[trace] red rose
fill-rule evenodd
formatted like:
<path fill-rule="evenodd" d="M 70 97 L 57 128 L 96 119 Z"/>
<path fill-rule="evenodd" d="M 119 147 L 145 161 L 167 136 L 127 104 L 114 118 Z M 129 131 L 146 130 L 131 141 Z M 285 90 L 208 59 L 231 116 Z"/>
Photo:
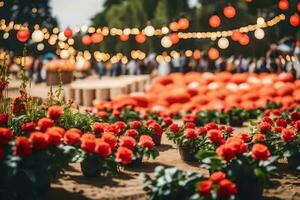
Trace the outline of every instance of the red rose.
<path fill-rule="evenodd" d="M 198 134 L 201 135 L 206 135 L 207 133 L 207 129 L 204 127 L 200 127 L 198 130 Z"/>
<path fill-rule="evenodd" d="M 121 121 L 118 121 L 114 123 L 119 129 L 119 131 L 123 131 L 126 127 L 127 125 L 125 122 Z"/>
<path fill-rule="evenodd" d="M 223 179 L 225 180 L 220 181 L 218 189 L 218 196 L 223 197 L 228 197 L 232 195 L 234 195 L 238 192 L 237 191 L 236 185 L 227 179 Z"/>
<path fill-rule="evenodd" d="M 285 127 L 275 127 L 274 130 L 276 133 L 281 133 L 284 128 Z"/>
<path fill-rule="evenodd" d="M 31 141 L 33 148 L 33 149 L 38 150 L 43 150 L 47 149 L 49 143 L 48 140 L 47 135 L 41 132 L 34 132 L 30 134 L 29 140 Z"/>
<path fill-rule="evenodd" d="M 300 131 L 300 120 L 299 120 L 295 122 L 295 125 L 294 125 L 297 130 Z"/>
<path fill-rule="evenodd" d="M 212 122 L 211 122 L 207 124 L 206 123 L 205 128 L 207 128 L 207 130 L 209 130 L 218 129 L 218 125 L 216 123 Z"/>
<path fill-rule="evenodd" d="M 272 127 L 269 123 L 265 122 L 261 122 L 258 126 L 258 128 L 261 132 L 265 134 L 271 131 Z"/>
<path fill-rule="evenodd" d="M 214 143 L 221 144 L 224 142 L 223 137 L 223 133 L 221 131 L 214 129 L 210 129 L 207 134 L 207 136 L 210 140 L 210 141 Z"/>
<path fill-rule="evenodd" d="M 265 122 L 271 124 L 269 125 L 273 125 L 273 122 L 271 118 L 270 117 L 266 117 L 266 116 L 262 118 L 261 122 Z"/>
<path fill-rule="evenodd" d="M 115 109 L 112 113 L 113 117 L 118 118 L 120 117 L 121 113 L 120 111 L 116 110 Z"/>
<path fill-rule="evenodd" d="M 118 125 L 119 124 L 114 124 L 116 123 L 112 124 L 108 124 L 110 125 L 106 127 L 105 131 L 107 132 L 111 132 L 115 134 L 115 135 L 119 134 L 121 130 Z"/>
<path fill-rule="evenodd" d="M 111 149 L 114 149 L 117 143 L 117 140 L 114 134 L 110 132 L 105 132 L 102 134 L 102 138 L 101 138 L 102 140 L 110 145 Z"/>
<path fill-rule="evenodd" d="M 178 132 L 180 129 L 179 125 L 174 123 L 173 123 L 168 127 L 169 131 L 170 131 L 174 133 Z"/>
<path fill-rule="evenodd" d="M 195 122 L 197 120 L 197 116 L 193 114 L 185 114 L 182 118 L 183 121 L 186 122 Z"/>
<path fill-rule="evenodd" d="M 198 191 L 201 195 L 205 196 L 209 196 L 211 195 L 212 185 L 213 185 L 212 181 L 208 180 L 204 181 L 202 181 L 199 185 L 198 187 Z"/>
<path fill-rule="evenodd" d="M 23 124 L 22 123 L 21 128 L 23 132 L 31 132 L 35 131 L 35 123 L 33 122 L 27 122 Z"/>
<path fill-rule="evenodd" d="M 195 129 L 196 127 L 195 123 L 191 122 L 186 122 L 184 125 L 185 128 Z"/>
<path fill-rule="evenodd" d="M 74 145 L 80 141 L 81 134 L 77 131 L 75 130 L 71 130 L 71 129 L 67 131 L 66 132 L 64 135 L 64 139 L 65 143 L 70 145 Z"/>
<path fill-rule="evenodd" d="M 48 110 L 48 114 L 50 118 L 54 120 L 58 120 L 61 116 L 63 113 L 63 108 L 62 108 L 58 106 L 51 106 L 53 107 L 49 107 Z"/>
<path fill-rule="evenodd" d="M 163 119 L 165 124 L 168 126 L 172 124 L 173 123 L 172 118 L 168 117 L 166 117 Z"/>
<path fill-rule="evenodd" d="M 93 135 L 94 137 L 90 136 L 91 135 L 93 134 L 83 134 L 87 136 L 86 137 L 82 137 L 81 140 L 82 141 L 81 144 L 81 148 L 87 152 L 91 152 L 91 153 L 95 151 L 96 141 L 95 143 L 95 136 Z"/>
<path fill-rule="evenodd" d="M 225 130 L 227 134 L 228 134 L 232 133 L 235 129 L 234 128 L 230 126 L 226 126 Z"/>
<path fill-rule="evenodd" d="M 11 130 L 7 128 L 0 127 L 0 144 L 5 144 L 9 142 L 13 139 L 13 134 L 12 130 Z"/>
<path fill-rule="evenodd" d="M 244 142 L 242 139 L 236 137 L 232 137 L 227 139 L 226 144 L 229 145 L 234 149 L 234 153 L 237 155 L 238 154 L 242 154 L 248 151 L 248 147 Z"/>
<path fill-rule="evenodd" d="M 42 132 L 44 132 L 49 128 L 54 126 L 54 121 L 52 119 L 46 118 L 42 118 L 38 120 L 38 126 Z"/>
<path fill-rule="evenodd" d="M 163 134 L 163 130 L 161 126 L 156 122 L 152 122 L 154 123 L 151 123 L 148 125 L 152 130 L 154 133 L 159 135 Z"/>
<path fill-rule="evenodd" d="M 126 131 L 125 134 L 127 136 L 135 137 L 139 134 L 137 130 L 133 129 L 130 129 Z"/>
<path fill-rule="evenodd" d="M 191 139 L 195 139 L 199 137 L 197 136 L 199 136 L 197 131 L 195 129 L 187 128 L 189 129 L 185 129 L 183 134 L 185 138 Z"/>
<path fill-rule="evenodd" d="M 139 121 L 131 121 L 129 124 L 130 128 L 133 129 L 140 129 L 142 127 L 142 123 Z"/>
<path fill-rule="evenodd" d="M 293 112 L 292 114 L 291 112 L 291 117 L 292 121 L 295 121 L 300 120 L 300 112 Z"/>
<path fill-rule="evenodd" d="M 143 148 L 147 148 L 152 149 L 155 145 L 153 141 L 152 137 L 151 137 L 147 135 L 142 135 L 140 138 L 139 142 L 140 144 Z"/>
<path fill-rule="evenodd" d="M 296 135 L 294 131 L 290 129 L 286 128 L 285 127 L 282 131 L 280 136 L 282 141 L 287 142 L 291 142 L 295 140 L 296 139 Z"/>
<path fill-rule="evenodd" d="M 46 133 L 55 132 L 60 134 L 62 138 L 64 136 L 65 132 L 65 130 L 64 129 L 60 127 L 54 126 L 55 127 L 48 128 L 46 132 Z"/>
<path fill-rule="evenodd" d="M 20 136 L 16 138 L 16 142 L 14 151 L 14 155 L 21 156 L 30 156 L 32 152 L 29 139 L 25 137 L 21 136 Z"/>
<path fill-rule="evenodd" d="M 62 136 L 60 132 L 53 130 L 48 130 L 52 128 L 49 128 L 46 133 L 48 142 L 49 142 L 49 144 L 56 146 L 60 145 L 61 143 Z"/>
<path fill-rule="evenodd" d="M 127 148 L 132 150 L 133 149 L 134 149 L 136 145 L 136 141 L 133 137 L 127 136 L 121 136 L 119 139 L 119 143 L 121 147 L 127 147 Z"/>
<path fill-rule="evenodd" d="M 223 144 L 217 148 L 216 151 L 217 155 L 218 155 L 224 159 L 224 160 L 229 161 L 233 159 L 236 155 L 235 153 L 235 149 L 230 145 L 226 144 Z"/>
<path fill-rule="evenodd" d="M 97 111 L 97 116 L 101 118 L 106 118 L 110 115 L 106 112 L 104 111 L 99 111 L 98 113 Z"/>
<path fill-rule="evenodd" d="M 282 127 L 286 128 L 288 123 L 287 122 L 286 120 L 282 118 L 278 118 L 278 120 L 277 118 L 275 122 L 278 127 Z"/>
<path fill-rule="evenodd" d="M 8 123 L 8 121 L 9 115 L 7 114 L 1 113 L 0 116 L 0 124 L 4 124 L 4 125 Z"/>
<path fill-rule="evenodd" d="M 106 128 L 110 125 L 108 123 L 104 123 L 96 122 L 92 125 L 92 129 L 95 133 L 100 134 L 104 132 Z"/>
<path fill-rule="evenodd" d="M 241 131 L 242 132 L 239 132 L 234 136 L 241 139 L 245 142 L 250 142 L 251 139 L 249 134 L 245 132 Z"/>
<path fill-rule="evenodd" d="M 116 157 L 117 161 L 119 161 L 124 164 L 130 164 L 132 162 L 133 158 L 133 154 L 132 150 L 129 149 L 125 147 L 119 147 L 116 153 Z"/>
<path fill-rule="evenodd" d="M 18 97 L 14 99 L 12 107 L 12 111 L 14 115 L 18 115 L 24 112 L 25 112 L 26 108 L 23 97 L 21 96 Z"/>
<path fill-rule="evenodd" d="M 266 136 L 263 134 L 260 133 L 253 135 L 252 141 L 255 143 L 265 143 L 266 141 Z"/>
<path fill-rule="evenodd" d="M 112 152 L 110 145 L 107 143 L 98 139 L 96 139 L 96 143 L 95 150 L 94 150 L 96 154 L 98 154 L 100 157 L 105 158 L 109 156 Z"/>
<path fill-rule="evenodd" d="M 267 147 L 264 145 L 257 143 L 258 144 L 254 144 L 252 148 L 252 157 L 257 160 L 267 160 L 271 154 L 270 153 Z"/>
<path fill-rule="evenodd" d="M 224 172 L 218 171 L 220 172 L 215 172 L 211 174 L 210 179 L 213 183 L 219 183 L 220 181 L 225 179 L 226 178 L 226 174 Z"/>

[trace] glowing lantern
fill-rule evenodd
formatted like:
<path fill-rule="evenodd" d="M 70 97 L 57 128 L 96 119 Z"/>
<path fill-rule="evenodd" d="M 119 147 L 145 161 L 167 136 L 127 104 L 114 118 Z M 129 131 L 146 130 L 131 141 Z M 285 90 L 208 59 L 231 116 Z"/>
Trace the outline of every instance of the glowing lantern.
<path fill-rule="evenodd" d="M 175 33 L 171 34 L 170 33 L 169 37 L 172 43 L 173 44 L 177 44 L 179 41 L 180 40 L 177 34 Z"/>
<path fill-rule="evenodd" d="M 72 38 L 73 34 L 72 28 L 71 30 L 69 27 L 64 30 L 64 34 L 66 38 Z"/>
<path fill-rule="evenodd" d="M 251 3 L 253 1 L 251 0 L 245 0 L 246 3 Z"/>
<path fill-rule="evenodd" d="M 224 16 L 228 18 L 232 18 L 236 15 L 236 11 L 234 7 L 230 6 L 228 6 L 224 8 L 223 12 Z"/>
<path fill-rule="evenodd" d="M 35 30 L 32 34 L 32 36 L 31 37 L 34 42 L 38 43 L 42 41 L 43 41 L 44 37 L 44 33 L 43 32 L 39 30 Z"/>
<path fill-rule="evenodd" d="M 122 41 L 126 41 L 129 40 L 129 35 L 125 34 L 121 34 L 120 37 L 121 42 Z"/>
<path fill-rule="evenodd" d="M 194 60 L 195 59 L 197 60 L 201 58 L 201 51 L 197 49 L 197 51 L 196 49 L 193 53 Z"/>
<path fill-rule="evenodd" d="M 87 46 L 91 44 L 92 42 L 91 37 L 88 35 L 86 35 L 82 37 L 81 40 L 83 44 Z"/>
<path fill-rule="evenodd" d="M 103 37 L 104 38 L 102 34 L 100 33 L 94 33 L 91 37 L 91 39 L 92 43 L 97 44 L 103 41 Z"/>
<path fill-rule="evenodd" d="M 145 42 L 147 38 L 144 34 L 140 33 L 136 35 L 135 38 L 136 41 L 141 44 Z"/>
<path fill-rule="evenodd" d="M 68 50 L 64 50 L 66 49 L 62 50 L 60 53 L 60 57 L 63 59 L 65 59 L 69 58 L 70 54 L 69 54 Z"/>
<path fill-rule="evenodd" d="M 186 18 L 182 18 L 180 19 L 179 19 L 178 23 L 179 29 L 180 29 L 184 30 L 189 28 L 189 20 Z"/>
<path fill-rule="evenodd" d="M 154 35 L 155 31 L 154 27 L 150 25 L 149 25 L 145 27 L 144 31 L 147 37 L 148 35 L 149 37 Z"/>
<path fill-rule="evenodd" d="M 263 29 L 257 29 L 256 31 L 255 29 L 254 35 L 256 38 L 260 40 L 264 38 L 265 34 L 265 33 Z"/>
<path fill-rule="evenodd" d="M 209 25 L 214 28 L 216 28 L 220 26 L 221 20 L 217 15 L 214 15 L 210 17 L 209 20 Z"/>
<path fill-rule="evenodd" d="M 297 8 L 299 12 L 300 10 L 300 1 L 297 5 Z"/>
<path fill-rule="evenodd" d="M 296 27 L 300 25 L 300 16 L 296 13 L 294 14 L 290 17 L 290 24 L 295 27 Z"/>
<path fill-rule="evenodd" d="M 242 34 L 239 40 L 239 43 L 243 46 L 245 46 L 249 44 L 250 40 L 249 36 L 246 34 Z"/>
<path fill-rule="evenodd" d="M 229 42 L 227 38 L 220 38 L 218 42 L 218 46 L 222 49 L 224 49 L 228 48 L 229 44 Z"/>
<path fill-rule="evenodd" d="M 22 42 L 26 42 L 30 37 L 30 30 L 29 32 L 28 28 L 23 28 L 17 32 L 17 37 L 18 41 Z"/>
<path fill-rule="evenodd" d="M 172 42 L 168 36 L 164 36 L 161 40 L 161 44 L 164 48 L 168 48 L 172 46 Z"/>
<path fill-rule="evenodd" d="M 216 60 L 219 56 L 220 55 L 219 51 L 215 48 L 210 48 L 208 51 L 208 57 L 212 60 Z"/>
<path fill-rule="evenodd" d="M 282 10 L 287 10 L 289 8 L 289 4 L 288 0 L 280 0 L 278 3 L 278 7 Z"/>
<path fill-rule="evenodd" d="M 232 32 L 232 36 L 231 36 L 233 41 L 239 41 L 240 37 L 241 37 L 241 33 L 238 31 L 236 30 Z"/>
<path fill-rule="evenodd" d="M 176 22 L 172 22 L 172 24 L 171 22 L 169 26 L 171 30 L 175 32 L 178 31 L 179 27 L 178 23 Z"/>

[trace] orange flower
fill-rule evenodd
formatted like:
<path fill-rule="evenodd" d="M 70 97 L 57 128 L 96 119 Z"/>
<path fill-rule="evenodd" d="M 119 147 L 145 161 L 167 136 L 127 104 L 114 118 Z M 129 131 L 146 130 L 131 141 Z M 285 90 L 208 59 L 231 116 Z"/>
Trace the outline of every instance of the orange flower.
<path fill-rule="evenodd" d="M 252 139 L 253 142 L 256 143 L 265 143 L 266 139 L 266 136 L 264 134 L 258 133 L 259 134 L 255 134 Z"/>
<path fill-rule="evenodd" d="M 267 160 L 270 156 L 271 155 L 268 149 L 265 145 L 259 144 L 254 144 L 252 148 L 252 157 L 257 160 Z"/>
<path fill-rule="evenodd" d="M 127 147 L 127 148 L 132 150 L 133 149 L 134 149 L 136 145 L 136 141 L 133 137 L 127 136 L 121 136 L 119 139 L 120 146 L 123 147 Z"/>
<path fill-rule="evenodd" d="M 49 107 L 48 110 L 48 114 L 50 118 L 54 120 L 58 120 L 61 116 L 63 113 L 63 108 L 62 108 L 58 106 L 51 106 L 53 107 Z"/>
<path fill-rule="evenodd" d="M 42 118 L 38 120 L 38 126 L 42 132 L 44 132 L 49 128 L 54 126 L 54 121 L 52 119 L 46 118 Z"/>
<path fill-rule="evenodd" d="M 64 129 L 60 127 L 54 126 L 55 127 L 48 128 L 46 132 L 46 133 L 55 132 L 59 133 L 61 136 L 62 138 L 64 136 L 65 132 L 65 130 Z"/>
<path fill-rule="evenodd" d="M 290 129 L 286 128 L 284 128 L 281 133 L 281 137 L 280 135 L 282 141 L 287 142 L 291 142 L 295 140 L 296 139 L 296 135 L 294 131 Z"/>
<path fill-rule="evenodd" d="M 80 137 L 81 137 L 80 133 L 74 129 L 71 130 L 70 128 L 64 135 L 64 139 L 65 143 L 70 145 L 74 145 L 80 141 Z"/>
<path fill-rule="evenodd" d="M 105 132 L 102 134 L 102 138 L 101 138 L 102 140 L 110 145 L 111 149 L 114 149 L 117 143 L 117 140 L 114 134 L 110 132 Z"/>
<path fill-rule="evenodd" d="M 29 139 L 32 144 L 33 148 L 33 149 L 38 150 L 43 150 L 47 149 L 48 145 L 49 144 L 47 135 L 41 132 L 33 132 L 32 134 L 31 132 Z"/>
<path fill-rule="evenodd" d="M 152 137 L 151 137 L 147 135 L 142 135 L 140 138 L 139 143 L 140 141 L 140 145 L 144 148 L 147 148 L 152 149 L 155 145 L 153 141 Z"/>
<path fill-rule="evenodd" d="M 61 133 L 53 129 L 52 130 L 48 130 L 52 128 L 49 128 L 46 133 L 48 142 L 49 142 L 49 144 L 56 146 L 60 145 L 61 143 L 62 136 Z"/>
<path fill-rule="evenodd" d="M 99 155 L 100 157 L 105 158 L 109 156 L 112 152 L 110 145 L 107 143 L 98 139 L 96 139 L 95 153 Z"/>
<path fill-rule="evenodd" d="M 123 164 L 128 164 L 132 163 L 133 158 L 133 154 L 132 150 L 129 149 L 125 147 L 119 147 L 116 153 L 116 157 L 117 161 L 119 161 Z"/>
<path fill-rule="evenodd" d="M 204 181 L 202 181 L 199 185 L 198 187 L 198 191 L 201 195 L 205 196 L 209 196 L 211 195 L 212 185 L 213 185 L 212 181 L 208 180 Z"/>

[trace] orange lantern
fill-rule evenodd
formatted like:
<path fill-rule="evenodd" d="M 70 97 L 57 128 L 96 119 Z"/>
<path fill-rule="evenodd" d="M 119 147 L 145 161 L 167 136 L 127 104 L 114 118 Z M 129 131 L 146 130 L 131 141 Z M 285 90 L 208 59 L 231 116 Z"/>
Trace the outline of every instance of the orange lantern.
<path fill-rule="evenodd" d="M 197 60 L 201 58 L 201 51 L 197 49 L 197 51 L 196 49 L 193 53 L 194 60 L 195 59 Z"/>
<path fill-rule="evenodd" d="M 121 42 L 122 41 L 126 41 L 129 40 L 129 35 L 125 34 L 121 34 L 120 37 Z"/>
<path fill-rule="evenodd" d="M 169 26 L 171 30 L 175 32 L 178 31 L 179 27 L 178 23 L 176 22 L 172 22 L 172 24 L 171 22 Z"/>
<path fill-rule="evenodd" d="M 183 18 L 179 19 L 178 23 L 179 29 L 185 30 L 189 28 L 189 20 L 186 18 Z"/>
<path fill-rule="evenodd" d="M 147 38 L 146 35 L 145 35 L 141 33 L 140 33 L 136 35 L 135 38 L 136 41 L 141 44 L 145 42 Z"/>
<path fill-rule="evenodd" d="M 289 4 L 288 0 L 280 0 L 278 3 L 278 7 L 282 10 L 287 10 L 289 8 Z"/>
<path fill-rule="evenodd" d="M 180 40 L 177 34 L 175 33 L 173 33 L 169 35 L 170 41 L 171 39 L 172 44 L 177 44 Z"/>
<path fill-rule="evenodd" d="M 297 8 L 299 12 L 300 10 L 300 1 L 297 5 Z"/>
<path fill-rule="evenodd" d="M 295 27 L 296 27 L 300 25 L 300 16 L 296 13 L 294 14 L 290 17 L 290 24 Z"/>
<path fill-rule="evenodd" d="M 73 34 L 73 33 L 72 29 L 68 27 L 68 29 L 67 27 L 64 31 L 64 34 L 66 38 L 72 38 Z"/>
<path fill-rule="evenodd" d="M 246 34 L 242 34 L 239 40 L 239 43 L 243 46 L 245 46 L 249 44 L 250 40 L 249 36 Z"/>
<path fill-rule="evenodd" d="M 228 6 L 224 8 L 223 12 L 224 16 L 228 18 L 232 18 L 236 15 L 236 11 L 234 7 L 230 6 Z"/>
<path fill-rule="evenodd" d="M 238 31 L 236 30 L 232 32 L 232 36 L 231 37 L 233 41 L 239 41 L 240 37 L 241 37 L 241 33 Z"/>
<path fill-rule="evenodd" d="M 17 37 L 18 41 L 23 42 L 29 41 L 28 40 L 30 37 L 30 32 L 28 28 L 24 28 L 20 29 L 17 33 Z"/>
<path fill-rule="evenodd" d="M 209 25 L 214 28 L 216 28 L 220 26 L 221 20 L 217 15 L 214 15 L 210 17 L 209 20 Z"/>
<path fill-rule="evenodd" d="M 87 46 L 93 43 L 92 42 L 92 41 L 90 36 L 88 35 L 86 35 L 82 37 L 81 40 L 82 43 Z"/>
<path fill-rule="evenodd" d="M 219 51 L 215 48 L 210 48 L 208 51 L 208 57 L 212 60 L 216 60 L 219 56 L 220 55 Z"/>
<path fill-rule="evenodd" d="M 94 33 L 91 37 L 91 39 L 92 43 L 97 44 L 103 41 L 103 37 L 104 38 L 102 34 L 100 33 Z"/>

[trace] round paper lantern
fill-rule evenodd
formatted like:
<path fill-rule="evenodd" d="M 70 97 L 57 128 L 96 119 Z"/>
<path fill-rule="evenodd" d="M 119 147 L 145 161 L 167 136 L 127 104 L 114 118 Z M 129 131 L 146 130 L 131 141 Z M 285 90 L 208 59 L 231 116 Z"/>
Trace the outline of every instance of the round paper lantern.
<path fill-rule="evenodd" d="M 194 51 L 193 54 L 194 59 L 199 60 L 201 57 L 201 51 L 197 49 L 197 50 Z"/>
<path fill-rule="evenodd" d="M 236 11 L 234 7 L 230 6 L 228 6 L 224 8 L 223 12 L 224 16 L 228 18 L 232 18 L 236 15 Z"/>
<path fill-rule="evenodd" d="M 265 33 L 263 29 L 257 29 L 256 31 L 255 29 L 254 35 L 256 38 L 260 40 L 264 38 L 265 34 Z"/>
<path fill-rule="evenodd" d="M 209 25 L 214 28 L 216 28 L 220 26 L 221 20 L 217 15 L 214 15 L 210 17 L 209 20 Z"/>
<path fill-rule="evenodd" d="M 145 35 L 150 37 L 154 35 L 155 31 L 154 27 L 150 25 L 146 26 L 144 30 L 145 34 Z"/>
<path fill-rule="evenodd" d="M 172 24 L 171 22 L 169 26 L 171 30 L 175 32 L 178 31 L 179 27 L 178 23 L 176 22 L 172 22 Z"/>
<path fill-rule="evenodd" d="M 66 49 L 62 50 L 60 53 L 60 57 L 63 59 L 65 59 L 69 58 L 70 54 L 69 54 L 68 50 L 64 50 Z"/>
<path fill-rule="evenodd" d="M 216 60 L 219 56 L 220 55 L 219 51 L 215 48 L 210 48 L 208 51 L 208 57 L 212 60 Z"/>
<path fill-rule="evenodd" d="M 93 35 L 92 33 L 91 39 L 92 43 L 97 44 L 103 41 L 103 37 L 104 38 L 102 34 L 100 33 L 94 33 Z"/>
<path fill-rule="evenodd" d="M 18 41 L 22 42 L 26 42 L 30 37 L 30 32 L 28 28 L 24 28 L 20 29 L 17 33 L 17 37 Z"/>
<path fill-rule="evenodd" d="M 227 38 L 220 38 L 218 42 L 218 46 L 222 49 L 224 49 L 228 48 L 229 44 L 229 42 Z"/>
<path fill-rule="evenodd" d="M 161 44 L 164 48 L 168 48 L 172 46 L 172 42 L 168 36 L 164 36 L 161 40 Z"/>
<path fill-rule="evenodd" d="M 179 29 L 184 30 L 188 29 L 189 27 L 189 20 L 186 18 L 182 18 L 180 19 L 179 19 L 178 23 Z"/>
<path fill-rule="evenodd" d="M 58 34 L 58 39 L 61 41 L 66 41 L 67 39 L 67 37 L 63 34 L 65 33 L 61 32 Z"/>
<path fill-rule="evenodd" d="M 173 33 L 169 35 L 170 41 L 171 39 L 172 44 L 177 44 L 180 40 L 177 34 L 175 33 Z"/>
<path fill-rule="evenodd" d="M 300 1 L 297 5 L 297 8 L 299 12 L 300 10 Z"/>
<path fill-rule="evenodd" d="M 37 46 L 37 50 L 40 51 L 44 50 L 45 46 L 43 43 L 39 43 Z"/>
<path fill-rule="evenodd" d="M 122 41 L 126 41 L 129 40 L 129 35 L 125 34 L 121 34 L 120 37 L 121 42 Z"/>
<path fill-rule="evenodd" d="M 295 27 L 296 27 L 300 25 L 300 16 L 296 13 L 294 14 L 290 17 L 290 24 Z"/>
<path fill-rule="evenodd" d="M 88 35 L 86 35 L 82 37 L 81 40 L 83 44 L 87 46 L 91 44 L 92 42 L 91 37 Z"/>
<path fill-rule="evenodd" d="M 233 41 L 238 41 L 240 39 L 241 35 L 242 34 L 238 31 L 236 30 L 232 32 L 232 36 L 231 37 Z"/>
<path fill-rule="evenodd" d="M 282 10 L 287 10 L 289 8 L 289 4 L 288 0 L 280 0 L 278 3 L 278 7 Z"/>
<path fill-rule="evenodd" d="M 73 34 L 73 33 L 72 29 L 68 27 L 68 29 L 67 27 L 64 31 L 64 34 L 66 38 L 72 38 Z"/>
<path fill-rule="evenodd" d="M 146 35 L 145 35 L 141 33 L 140 33 L 136 35 L 135 38 L 136 41 L 141 44 L 145 42 L 147 38 Z"/>
<path fill-rule="evenodd" d="M 250 40 L 249 36 L 246 34 L 242 34 L 239 40 L 239 43 L 243 46 L 245 46 L 249 44 Z"/>
<path fill-rule="evenodd" d="M 32 36 L 31 37 L 34 42 L 38 43 L 44 40 L 44 33 L 43 32 L 39 30 L 35 30 L 32 34 Z"/>

